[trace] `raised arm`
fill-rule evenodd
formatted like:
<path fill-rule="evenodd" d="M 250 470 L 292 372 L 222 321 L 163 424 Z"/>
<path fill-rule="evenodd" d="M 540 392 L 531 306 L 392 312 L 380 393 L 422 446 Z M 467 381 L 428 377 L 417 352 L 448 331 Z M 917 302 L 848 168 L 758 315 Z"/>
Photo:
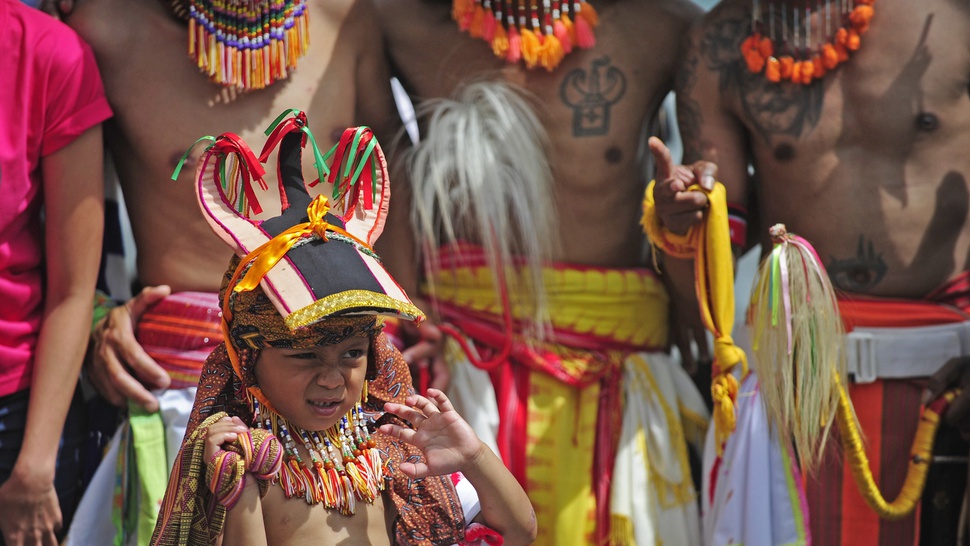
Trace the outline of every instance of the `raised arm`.
<path fill-rule="evenodd" d="M 729 204 L 744 206 L 748 190 L 748 155 L 744 127 L 732 111 L 730 102 L 735 93 L 739 54 L 735 36 L 740 19 L 735 20 L 733 7 L 719 7 L 695 24 L 686 37 L 675 82 L 678 122 L 684 147 L 684 165 L 706 160 L 717 165 L 717 179 L 725 185 Z M 675 325 L 674 340 L 684 356 L 685 367 L 693 373 L 694 369 L 690 346 L 693 341 L 700 349 L 700 359 L 705 360 L 706 347 L 693 284 L 693 262 L 664 256 L 662 268 L 666 285 L 670 291 Z M 654 198 L 662 224 L 675 233 L 685 233 L 689 227 L 700 220 L 707 206 L 707 199 L 698 192 L 686 191 L 688 183 L 677 177 L 664 178 L 658 167 Z M 658 155 L 657 145 L 651 143 L 654 154 Z M 742 250 L 739 244 L 734 250 Z"/>
<path fill-rule="evenodd" d="M 380 431 L 412 444 L 424 452 L 426 461 L 418 463 L 401 463 L 399 470 L 412 478 L 461 472 L 475 488 L 479 497 L 482 523 L 500 533 L 508 545 L 529 544 L 536 539 L 537 525 L 533 508 L 525 492 L 499 458 L 479 439 L 471 428 L 455 410 L 446 396 L 440 390 L 428 389 L 429 398 L 413 395 L 408 397 L 405 405 L 391 403 L 385 404 L 385 410 L 410 422 L 416 428 L 410 429 L 391 424 L 383 425 Z"/>
<path fill-rule="evenodd" d="M 739 44 L 742 38 L 737 26 L 746 20 L 737 8 L 725 6 L 716 9 L 695 25 L 688 34 L 675 83 L 678 123 L 683 141 L 685 165 L 701 159 L 718 164 L 718 180 L 725 185 L 728 204 L 745 205 L 748 193 L 748 167 L 750 160 L 745 128 L 733 110 L 733 102 L 737 100 L 740 55 Z"/>
<path fill-rule="evenodd" d="M 361 115 L 381 123 L 374 128 L 388 156 L 391 184 L 390 208 L 383 233 L 378 241 L 376 249 L 387 269 L 419 308 L 431 317 L 430 306 L 418 296 L 422 275 L 422 259 L 419 244 L 415 237 L 411 222 L 412 196 L 409 174 L 404 160 L 412 144 L 403 128 L 403 122 L 395 104 L 390 85 L 391 69 L 385 41 L 369 37 L 365 57 L 358 67 L 358 88 L 365 96 L 358 99 Z M 442 356 L 442 333 L 430 319 L 419 327 L 409 322 L 400 322 L 400 335 L 406 347 L 401 354 L 415 373 L 417 387 L 422 391 L 427 386 L 439 389 L 446 389 L 450 380 L 450 372 Z M 374 23 L 367 36 L 378 36 L 382 32 L 376 13 L 367 13 L 367 19 Z M 366 0 L 367 12 L 376 12 L 380 7 L 374 5 L 373 0 Z"/>

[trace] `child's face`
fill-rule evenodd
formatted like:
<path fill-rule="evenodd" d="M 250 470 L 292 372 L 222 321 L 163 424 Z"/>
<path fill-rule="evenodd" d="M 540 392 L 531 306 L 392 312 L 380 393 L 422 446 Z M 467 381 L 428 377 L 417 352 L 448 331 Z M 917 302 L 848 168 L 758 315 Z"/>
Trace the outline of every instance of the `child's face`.
<path fill-rule="evenodd" d="M 370 336 L 352 337 L 336 344 L 299 349 L 264 348 L 260 352 L 254 372 L 258 384 L 268 400 L 283 417 L 304 430 L 317 431 L 326 429 L 338 422 L 359 401 L 367 370 Z"/>

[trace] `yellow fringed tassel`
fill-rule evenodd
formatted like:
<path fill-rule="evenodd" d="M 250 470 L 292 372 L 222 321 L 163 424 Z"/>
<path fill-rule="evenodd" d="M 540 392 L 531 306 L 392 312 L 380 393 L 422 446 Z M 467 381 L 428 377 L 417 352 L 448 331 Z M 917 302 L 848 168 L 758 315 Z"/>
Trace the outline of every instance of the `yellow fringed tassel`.
<path fill-rule="evenodd" d="M 715 423 L 715 445 L 716 451 L 719 456 L 723 453 L 723 448 L 727 440 L 735 429 L 737 420 L 735 404 L 739 387 L 737 380 L 730 372 L 723 372 L 712 379 L 711 389 L 714 406 L 712 416 Z"/>
<path fill-rule="evenodd" d="M 309 10 L 304 10 L 303 17 L 303 26 L 302 24 L 303 32 L 303 49 L 304 54 L 309 50 L 310 44 L 310 33 L 309 29 L 310 21 L 309 22 L 310 16 Z"/>
<path fill-rule="evenodd" d="M 576 43 L 576 34 L 575 27 L 572 21 L 567 14 L 563 14 L 560 19 L 567 32 L 572 43 Z"/>
<path fill-rule="evenodd" d="M 633 522 L 627 517 L 619 514 L 611 514 L 610 521 L 609 546 L 636 546 L 636 543 L 633 526 Z"/>
<path fill-rule="evenodd" d="M 188 24 L 189 43 L 189 47 L 188 52 L 190 57 L 195 57 L 196 53 L 196 23 L 194 19 L 190 18 Z"/>
<path fill-rule="evenodd" d="M 507 34 L 504 27 L 501 25 L 496 25 L 495 34 L 491 44 L 492 49 L 494 54 L 500 58 L 504 58 L 509 48 L 509 42 Z"/>

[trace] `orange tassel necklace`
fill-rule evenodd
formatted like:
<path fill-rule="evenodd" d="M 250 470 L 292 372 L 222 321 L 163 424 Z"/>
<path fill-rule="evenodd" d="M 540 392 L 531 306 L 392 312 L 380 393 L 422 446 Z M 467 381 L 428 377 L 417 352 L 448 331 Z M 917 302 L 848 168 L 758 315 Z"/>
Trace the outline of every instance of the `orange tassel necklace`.
<path fill-rule="evenodd" d="M 480 38 L 490 45 L 495 55 L 511 63 L 523 62 L 530 69 L 540 66 L 549 71 L 554 70 L 566 55 L 575 47 L 587 49 L 595 46 L 594 28 L 598 25 L 598 16 L 594 8 L 585 0 L 527 0 L 509 0 L 453 0 L 452 17 L 458 24 L 460 30 L 475 38 Z"/>
<path fill-rule="evenodd" d="M 850 52 L 858 50 L 861 44 L 861 35 L 867 31 L 874 12 L 874 0 L 814 0 L 817 23 L 812 24 L 812 11 L 809 7 L 813 0 L 766 0 L 752 0 L 751 33 L 741 44 L 740 49 L 748 70 L 756 74 L 763 73 L 770 82 L 789 81 L 807 86 L 849 59 Z M 767 2 L 767 10 L 762 4 Z"/>

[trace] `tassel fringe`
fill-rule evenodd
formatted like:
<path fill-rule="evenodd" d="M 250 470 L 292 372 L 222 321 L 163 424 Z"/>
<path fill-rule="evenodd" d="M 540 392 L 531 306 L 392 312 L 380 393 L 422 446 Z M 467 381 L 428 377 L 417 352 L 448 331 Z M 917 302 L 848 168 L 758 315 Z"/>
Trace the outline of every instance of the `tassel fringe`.
<path fill-rule="evenodd" d="M 554 70 L 575 47 L 589 49 L 596 45 L 594 29 L 599 24 L 599 17 L 595 9 L 585 0 L 542 0 L 541 8 L 534 0 L 528 6 L 524 0 L 452 0 L 452 18 L 457 22 L 459 29 L 474 38 L 480 38 L 490 45 L 494 54 L 510 63 L 524 62 L 528 70 L 540 66 L 548 71 Z"/>

